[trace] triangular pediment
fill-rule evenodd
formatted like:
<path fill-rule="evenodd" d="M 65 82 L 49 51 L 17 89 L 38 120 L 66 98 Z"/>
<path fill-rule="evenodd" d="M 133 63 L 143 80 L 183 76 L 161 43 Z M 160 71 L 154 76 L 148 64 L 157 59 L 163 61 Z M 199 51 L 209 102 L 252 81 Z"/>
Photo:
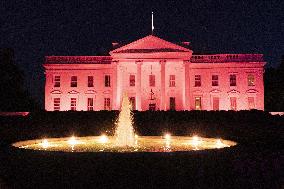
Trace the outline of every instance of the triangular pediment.
<path fill-rule="evenodd" d="M 152 35 L 149 35 L 145 37 L 133 42 L 118 48 L 110 52 L 111 55 L 114 56 L 122 54 L 127 54 L 131 55 L 136 54 L 145 54 L 143 55 L 152 54 L 158 54 L 165 53 L 163 54 L 171 53 L 188 54 L 192 54 L 192 51 L 189 49 L 173 43 Z"/>

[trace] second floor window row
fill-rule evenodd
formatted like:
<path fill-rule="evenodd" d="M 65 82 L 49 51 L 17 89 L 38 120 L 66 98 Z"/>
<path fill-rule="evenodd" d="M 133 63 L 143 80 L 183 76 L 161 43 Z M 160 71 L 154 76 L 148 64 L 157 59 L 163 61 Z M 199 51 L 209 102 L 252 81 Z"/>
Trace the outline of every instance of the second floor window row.
<path fill-rule="evenodd" d="M 230 74 L 229 77 L 229 85 L 235 87 L 233 86 L 237 86 L 237 75 L 235 74 Z M 253 74 L 249 74 L 247 77 L 247 86 L 255 86 L 255 78 Z M 201 87 L 201 75 L 195 75 L 194 78 L 194 86 L 197 87 Z M 219 86 L 219 76 L 217 75 L 212 75 L 212 79 L 211 77 L 212 82 L 212 86 Z"/>
<path fill-rule="evenodd" d="M 229 85 L 232 86 L 237 86 L 237 75 L 235 74 L 230 74 L 229 77 Z M 248 76 L 247 74 L 247 86 L 255 86 L 255 77 L 253 74 L 249 74 Z M 201 87 L 202 82 L 201 79 L 202 79 L 201 75 L 194 75 L 194 86 L 197 87 Z M 61 85 L 61 77 L 57 75 L 53 77 L 53 86 L 56 87 L 60 87 Z M 70 88 L 71 87 L 77 87 L 78 85 L 78 77 L 76 76 L 71 76 Z M 105 75 L 104 78 L 104 86 L 107 87 L 111 87 L 111 76 L 109 75 Z M 219 76 L 217 75 L 212 75 L 211 79 L 212 83 L 212 86 L 219 86 Z M 175 87 L 176 85 L 175 75 L 169 75 L 169 87 Z M 94 76 L 87 76 L 87 86 L 90 87 L 94 87 Z M 151 74 L 150 76 L 149 74 L 149 86 L 151 87 L 155 87 L 155 75 Z M 135 75 L 130 75 L 129 78 L 129 86 L 135 86 L 136 84 L 136 80 Z"/>
<path fill-rule="evenodd" d="M 71 76 L 70 88 L 71 87 L 77 87 L 78 85 L 78 80 L 77 76 Z M 111 85 L 111 79 L 110 75 L 105 75 L 104 78 L 104 86 L 106 87 L 110 87 Z M 87 86 L 90 87 L 94 87 L 94 77 L 92 76 L 88 76 L 87 79 Z M 56 76 L 54 79 L 54 87 L 60 87 L 60 76 Z"/>

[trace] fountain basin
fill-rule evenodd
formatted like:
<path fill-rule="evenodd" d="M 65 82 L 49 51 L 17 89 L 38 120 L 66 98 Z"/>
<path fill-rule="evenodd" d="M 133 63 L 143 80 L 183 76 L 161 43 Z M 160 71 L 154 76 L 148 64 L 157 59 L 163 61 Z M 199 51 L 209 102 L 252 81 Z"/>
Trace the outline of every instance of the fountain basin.
<path fill-rule="evenodd" d="M 195 137 L 181 136 L 172 136 L 168 137 L 156 136 L 143 136 L 135 137 L 135 145 L 130 147 L 126 146 L 120 146 L 116 145 L 116 138 L 112 136 L 87 136 L 89 137 L 57 138 L 39 139 L 16 142 L 11 145 L 15 147 L 33 150 L 46 151 L 73 152 L 113 152 L 117 153 L 132 152 L 173 152 L 186 151 L 201 150 L 221 148 L 234 146 L 238 143 L 232 141 L 214 138 Z"/>

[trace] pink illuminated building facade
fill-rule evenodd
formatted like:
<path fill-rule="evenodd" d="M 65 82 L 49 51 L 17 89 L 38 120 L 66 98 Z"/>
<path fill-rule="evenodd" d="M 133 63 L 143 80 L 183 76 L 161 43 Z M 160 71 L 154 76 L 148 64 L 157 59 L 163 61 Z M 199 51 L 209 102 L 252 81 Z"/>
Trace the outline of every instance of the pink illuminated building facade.
<path fill-rule="evenodd" d="M 153 110 L 235 110 L 264 109 L 264 90 L 263 75 L 265 63 L 261 54 L 225 54 L 203 55 L 194 55 L 186 42 L 181 45 L 174 44 L 152 35 L 150 35 L 126 45 L 116 48 L 110 52 L 110 56 L 46 56 L 44 65 L 46 78 L 45 89 L 45 109 L 48 111 L 66 111 L 70 110 L 83 111 L 114 110 L 120 110 L 123 93 L 127 93 L 134 109 L 140 111 Z"/>

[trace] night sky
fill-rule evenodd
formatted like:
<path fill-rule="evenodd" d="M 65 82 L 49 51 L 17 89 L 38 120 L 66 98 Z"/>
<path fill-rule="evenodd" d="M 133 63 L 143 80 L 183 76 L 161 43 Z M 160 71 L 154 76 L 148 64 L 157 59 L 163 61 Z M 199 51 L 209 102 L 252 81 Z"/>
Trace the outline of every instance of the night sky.
<path fill-rule="evenodd" d="M 111 47 L 111 42 L 122 42 L 126 43 L 143 37 L 151 33 L 151 11 L 154 11 L 155 35 L 173 42 L 190 41 L 194 52 L 199 53 L 263 53 L 268 66 L 279 66 L 281 56 L 284 52 L 284 1 L 269 0 L 271 1 L 260 0 L 250 1 L 238 0 L 234 1 L 230 0 L 219 1 L 211 0 L 166 1 L 162 0 L 142 1 L 135 0 L 119 1 L 102 1 L 94 0 L 70 1 L 28 0 L 24 1 L 18 0 L 0 0 L 0 48 L 10 47 L 14 49 L 16 63 L 25 73 L 26 84 L 30 92 L 41 104 L 44 97 L 44 76 L 42 64 L 46 55 L 98 55 L 108 51 Z"/>

